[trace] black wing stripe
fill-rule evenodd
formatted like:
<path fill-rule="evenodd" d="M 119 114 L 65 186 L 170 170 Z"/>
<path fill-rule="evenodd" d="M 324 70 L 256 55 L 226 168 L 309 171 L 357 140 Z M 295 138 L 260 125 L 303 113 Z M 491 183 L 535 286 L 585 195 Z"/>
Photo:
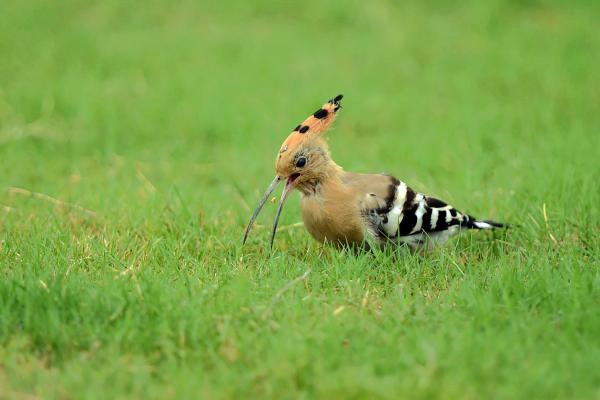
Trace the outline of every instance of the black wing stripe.
<path fill-rule="evenodd" d="M 410 188 L 407 187 L 406 197 L 405 201 L 403 205 L 403 210 L 405 210 L 412 206 L 415 198 L 416 196 L 416 192 Z"/>
<path fill-rule="evenodd" d="M 415 226 L 417 222 L 416 211 L 419 205 L 414 203 L 414 201 L 416 194 L 411 188 L 407 188 L 406 198 L 403 206 L 402 219 L 400 223 L 399 232 L 399 236 L 405 236 L 409 234 Z"/>
<path fill-rule="evenodd" d="M 435 231 L 439 231 L 444 230 L 448 228 L 448 225 L 446 221 L 446 211 L 444 210 L 439 210 L 438 213 L 437 225 L 436 226 Z"/>
<path fill-rule="evenodd" d="M 430 197 L 426 197 L 426 203 L 429 207 L 436 208 L 442 208 L 447 206 L 447 203 L 444 202 L 436 198 Z"/>
<path fill-rule="evenodd" d="M 400 236 L 404 236 L 409 235 L 412 230 L 417 222 L 417 218 L 415 214 L 416 208 L 415 206 L 413 209 L 405 210 L 404 213 L 403 218 L 400 224 Z"/>
<path fill-rule="evenodd" d="M 426 207 L 425 212 L 422 217 L 422 222 L 421 229 L 425 231 L 427 231 L 431 230 L 431 222 L 432 210 L 430 207 Z"/>

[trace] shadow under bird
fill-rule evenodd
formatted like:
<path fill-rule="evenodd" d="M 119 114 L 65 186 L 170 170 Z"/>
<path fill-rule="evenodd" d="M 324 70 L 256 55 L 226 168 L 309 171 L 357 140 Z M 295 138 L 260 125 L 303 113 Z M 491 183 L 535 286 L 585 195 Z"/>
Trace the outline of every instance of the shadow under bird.
<path fill-rule="evenodd" d="M 393 243 L 404 243 L 415 249 L 428 249 L 444 243 L 462 229 L 490 229 L 503 227 L 504 224 L 488 220 L 479 220 L 438 199 L 417 192 L 395 177 L 385 174 L 363 174 L 348 172 L 334 162 L 330 154 L 327 144 L 322 135 L 332 123 L 341 107 L 342 94 L 329 101 L 294 129 L 281 146 L 276 161 L 276 176 L 262 197 L 247 226 L 243 241 L 245 243 L 257 217 L 269 197 L 279 183 L 285 182 L 272 230 L 270 245 L 272 247 L 282 209 L 291 191 L 297 189 L 301 194 L 301 212 L 305 227 L 317 241 L 342 245 L 362 245 L 373 243 L 383 246 Z"/>

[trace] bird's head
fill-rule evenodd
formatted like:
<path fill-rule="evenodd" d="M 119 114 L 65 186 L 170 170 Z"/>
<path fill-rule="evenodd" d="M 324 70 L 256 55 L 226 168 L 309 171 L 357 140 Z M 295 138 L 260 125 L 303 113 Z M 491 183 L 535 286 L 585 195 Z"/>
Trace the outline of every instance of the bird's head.
<path fill-rule="evenodd" d="M 281 211 L 289 193 L 295 188 L 308 195 L 315 191 L 317 183 L 328 174 L 329 166 L 334 165 L 330 158 L 327 144 L 321 136 L 331 124 L 335 118 L 337 112 L 341 107 L 340 102 L 343 96 L 339 95 L 326 103 L 293 130 L 283 143 L 276 158 L 276 176 L 262 197 L 247 227 L 244 238 L 244 244 L 255 220 L 268 198 L 280 181 L 286 182 L 280 201 L 273 228 L 271 240 L 272 245 Z"/>

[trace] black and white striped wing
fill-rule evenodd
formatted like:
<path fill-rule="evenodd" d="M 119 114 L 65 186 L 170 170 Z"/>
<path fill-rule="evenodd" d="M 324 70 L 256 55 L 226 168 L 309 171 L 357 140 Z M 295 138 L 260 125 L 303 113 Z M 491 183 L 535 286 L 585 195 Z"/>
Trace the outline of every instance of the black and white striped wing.
<path fill-rule="evenodd" d="M 394 239 L 417 247 L 427 241 L 434 244 L 442 244 L 451 236 L 457 233 L 461 228 L 476 229 L 489 229 L 503 225 L 488 221 L 478 221 L 466 214 L 462 213 L 450 205 L 438 199 L 416 192 L 401 181 L 395 180 L 394 200 L 386 203 L 386 207 L 373 210 L 370 220 L 372 227 L 371 231 L 379 241 Z"/>

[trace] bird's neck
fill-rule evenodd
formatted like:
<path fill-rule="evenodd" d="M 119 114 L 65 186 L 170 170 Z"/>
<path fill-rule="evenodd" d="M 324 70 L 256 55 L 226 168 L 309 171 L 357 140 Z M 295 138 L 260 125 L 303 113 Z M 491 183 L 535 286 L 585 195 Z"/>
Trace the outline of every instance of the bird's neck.
<path fill-rule="evenodd" d="M 341 177 L 343 173 L 343 168 L 335 163 L 333 160 L 329 160 L 323 167 L 319 169 L 319 173 L 314 175 L 310 178 L 303 181 L 298 184 L 297 188 L 304 196 L 310 196 L 319 195 L 323 186 L 341 183 Z"/>

